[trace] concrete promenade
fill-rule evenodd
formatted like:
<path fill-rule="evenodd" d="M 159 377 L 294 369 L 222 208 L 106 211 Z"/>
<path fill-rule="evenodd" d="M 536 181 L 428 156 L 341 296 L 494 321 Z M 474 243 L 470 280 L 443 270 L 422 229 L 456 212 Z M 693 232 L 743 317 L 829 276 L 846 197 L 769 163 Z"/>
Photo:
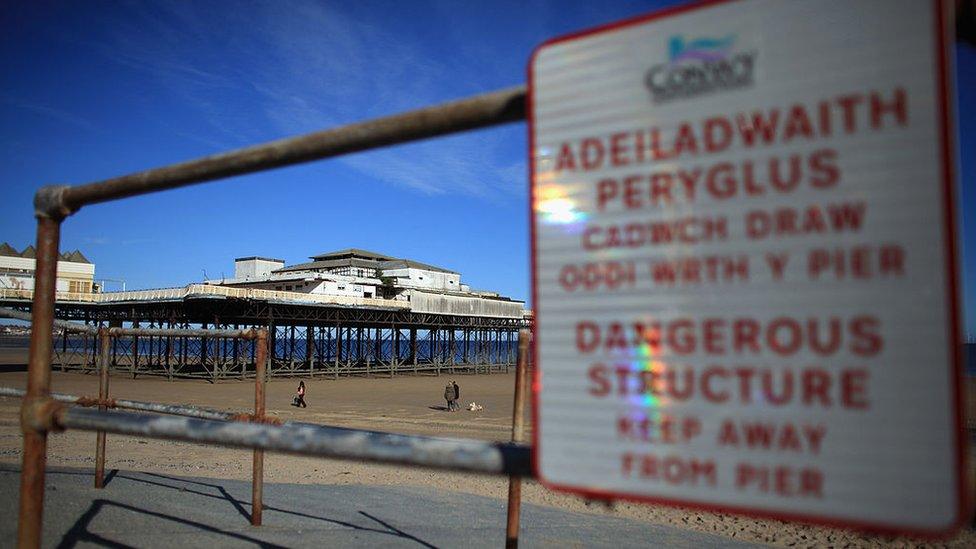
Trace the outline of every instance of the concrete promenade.
<path fill-rule="evenodd" d="M 335 547 L 358 546 L 381 547 L 504 547 L 505 500 L 417 487 L 338 485 L 265 484 L 264 526 L 256 528 L 247 523 L 250 509 L 250 484 L 242 481 L 170 476 L 126 471 L 111 471 L 104 491 L 92 488 L 92 471 L 81 469 L 54 469 L 49 471 L 45 504 L 44 547 L 100 546 L 167 547 Z M 523 505 L 521 542 L 523 547 L 745 547 L 749 545 L 716 536 L 669 527 L 566 511 L 534 505 Z M 0 468 L 0 539 L 10 542 L 16 539 L 18 471 L 8 465 Z"/>

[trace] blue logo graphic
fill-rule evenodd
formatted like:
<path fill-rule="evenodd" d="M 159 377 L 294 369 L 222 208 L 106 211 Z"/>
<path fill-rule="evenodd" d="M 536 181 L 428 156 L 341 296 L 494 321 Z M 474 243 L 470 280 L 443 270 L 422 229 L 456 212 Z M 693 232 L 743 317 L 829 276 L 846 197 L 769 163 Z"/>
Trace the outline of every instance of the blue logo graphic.
<path fill-rule="evenodd" d="M 670 63 L 674 65 L 686 60 L 696 60 L 706 62 L 723 60 L 727 59 L 735 39 L 735 35 L 729 35 L 723 38 L 699 38 L 686 42 L 682 35 L 671 36 L 669 43 L 669 53 Z"/>

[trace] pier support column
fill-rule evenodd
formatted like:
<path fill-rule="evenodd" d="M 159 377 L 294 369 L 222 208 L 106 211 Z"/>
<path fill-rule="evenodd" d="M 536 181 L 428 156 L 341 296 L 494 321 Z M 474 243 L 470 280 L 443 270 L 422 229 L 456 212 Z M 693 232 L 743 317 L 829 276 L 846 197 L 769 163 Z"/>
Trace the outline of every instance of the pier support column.
<path fill-rule="evenodd" d="M 337 322 L 336 326 L 336 330 L 335 345 L 336 346 L 334 358 L 334 370 L 333 375 L 334 379 L 338 379 L 339 365 L 341 360 L 342 350 L 342 330 L 341 326 Z"/>
<path fill-rule="evenodd" d="M 451 371 L 452 375 L 455 373 L 456 357 L 456 331 L 453 326 L 450 331 L 450 341 L 449 346 Z"/>
<path fill-rule="evenodd" d="M 417 330 L 413 326 L 410 330 L 410 360 L 412 364 L 414 375 L 417 371 Z"/>
<path fill-rule="evenodd" d="M 395 375 L 399 363 L 400 343 L 400 329 L 394 325 L 392 335 L 392 342 L 391 359 L 392 363 L 391 368 L 393 375 Z"/>
<path fill-rule="evenodd" d="M 165 341 L 165 349 L 164 366 L 168 380 L 172 380 L 172 364 L 171 366 L 173 348 L 171 336 L 166 336 Z M 169 328 L 173 328 L 173 323 L 169 321 L 168 326 Z"/>
<path fill-rule="evenodd" d="M 130 367 L 130 372 L 133 379 L 137 378 L 136 377 L 136 370 L 138 366 L 139 352 L 138 353 L 139 340 L 138 336 L 133 335 L 131 340 L 132 344 L 132 361 Z M 140 322 L 135 320 L 131 322 L 133 328 L 140 328 Z"/>
<path fill-rule="evenodd" d="M 240 338 L 233 338 L 232 359 L 232 368 L 235 369 L 238 367 L 239 360 L 240 342 Z M 244 371 L 242 367 L 240 374 L 241 379 L 244 379 Z M 234 323 L 234 330 L 239 330 L 239 325 Z"/>
<path fill-rule="evenodd" d="M 314 362 L 313 351 L 315 347 L 314 329 L 310 324 L 306 330 L 306 336 L 305 361 L 308 368 L 308 376 L 312 377 L 314 373 Z"/>
<path fill-rule="evenodd" d="M 200 341 L 200 365 L 206 373 L 210 374 L 211 382 L 213 382 L 213 372 L 211 372 L 207 365 L 208 351 L 208 338 L 201 336 Z M 201 329 L 205 330 L 209 328 L 207 323 L 201 323 Z"/>

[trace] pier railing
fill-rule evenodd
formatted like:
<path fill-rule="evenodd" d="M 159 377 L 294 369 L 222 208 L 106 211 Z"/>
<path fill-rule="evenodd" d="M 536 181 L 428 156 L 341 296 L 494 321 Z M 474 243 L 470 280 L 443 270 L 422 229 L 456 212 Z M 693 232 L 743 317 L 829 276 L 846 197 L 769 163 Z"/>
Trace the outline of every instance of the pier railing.
<path fill-rule="evenodd" d="M 345 296 L 231 287 L 206 284 L 191 284 L 184 287 L 98 293 L 56 292 L 55 300 L 59 302 L 104 303 L 151 301 L 180 300 L 190 297 L 218 297 L 272 301 L 293 302 L 393 309 L 410 309 L 410 303 L 403 301 Z M 0 299 L 9 299 L 32 300 L 35 291 L 0 288 Z"/>

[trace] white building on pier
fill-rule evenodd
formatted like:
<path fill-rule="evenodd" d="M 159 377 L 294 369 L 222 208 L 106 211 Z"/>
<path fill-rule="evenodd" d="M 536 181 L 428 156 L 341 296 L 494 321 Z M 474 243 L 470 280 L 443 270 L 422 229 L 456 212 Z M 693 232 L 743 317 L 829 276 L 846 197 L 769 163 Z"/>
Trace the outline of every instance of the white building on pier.
<path fill-rule="evenodd" d="M 280 259 L 254 256 L 235 259 L 235 275 L 233 279 L 210 280 L 206 284 L 306 294 L 389 300 L 409 303 L 412 311 L 466 315 L 519 317 L 523 316 L 524 302 L 503 297 L 494 292 L 477 291 L 462 283 L 460 273 L 440 267 L 359 249 L 347 249 L 310 256 L 311 261 L 288 266 Z"/>
<path fill-rule="evenodd" d="M 29 245 L 23 250 L 19 252 L 4 241 L 0 246 L 0 294 L 7 297 L 15 297 L 19 294 L 32 295 L 35 283 L 36 255 L 34 247 Z M 95 265 L 78 250 L 60 254 L 57 264 L 57 276 L 56 291 L 60 293 L 81 294 L 91 294 L 95 291 L 94 278 Z"/>

